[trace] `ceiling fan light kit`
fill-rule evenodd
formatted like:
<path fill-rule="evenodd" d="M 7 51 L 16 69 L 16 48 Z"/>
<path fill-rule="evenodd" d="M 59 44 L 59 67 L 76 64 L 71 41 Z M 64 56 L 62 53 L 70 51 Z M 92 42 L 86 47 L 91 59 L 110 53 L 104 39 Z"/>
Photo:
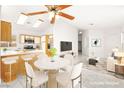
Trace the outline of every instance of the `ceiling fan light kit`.
<path fill-rule="evenodd" d="M 62 12 L 61 10 L 68 8 L 69 7 L 73 5 L 45 5 L 46 8 L 47 6 L 48 11 L 40 11 L 28 13 L 22 13 L 26 16 L 31 16 L 36 15 L 49 13 L 49 17 L 51 21 L 49 22 L 52 24 L 54 24 L 56 19 L 57 17 L 58 19 L 58 15 L 59 16 L 69 19 L 70 20 L 74 20 L 72 19 L 76 18 L 68 14 Z M 38 23 L 37 22 L 37 24 L 38 24 Z"/>

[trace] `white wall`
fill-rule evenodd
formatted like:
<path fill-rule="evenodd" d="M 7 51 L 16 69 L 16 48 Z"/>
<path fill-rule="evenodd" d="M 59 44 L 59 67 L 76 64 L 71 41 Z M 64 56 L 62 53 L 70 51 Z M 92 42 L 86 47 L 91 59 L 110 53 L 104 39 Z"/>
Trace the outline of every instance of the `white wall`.
<path fill-rule="evenodd" d="M 90 30 L 89 33 L 89 56 L 92 57 L 92 56 L 99 57 L 103 57 L 104 55 L 104 33 L 102 31 L 96 30 Z M 101 41 L 101 45 L 97 47 L 93 47 L 91 43 L 93 39 L 99 39 Z"/>
<path fill-rule="evenodd" d="M 83 30 L 82 33 L 83 31 L 82 36 L 82 54 L 86 56 L 89 56 L 89 31 L 87 30 Z"/>
<path fill-rule="evenodd" d="M 60 41 L 71 41 L 72 43 L 72 51 L 77 53 L 78 55 L 78 30 L 75 28 L 67 24 L 63 23 L 59 24 L 56 25 L 53 34 L 54 32 L 54 47 L 56 47 L 58 51 L 59 54 L 60 52 Z"/>
<path fill-rule="evenodd" d="M 112 51 L 113 48 L 118 47 L 120 50 L 121 46 L 121 36 L 122 28 L 110 28 L 112 29 L 108 28 L 110 29 L 101 29 L 85 31 L 83 33 L 83 40 L 82 38 L 83 44 L 82 43 L 83 47 L 83 54 L 88 56 L 91 57 L 96 57 L 105 58 L 111 55 Z M 91 43 L 93 39 L 100 39 L 101 43 L 101 45 L 97 47 L 93 47 L 91 44 Z"/>
<path fill-rule="evenodd" d="M 120 51 L 121 47 L 121 33 L 122 29 L 120 28 L 117 28 L 108 30 L 107 31 L 106 33 L 103 34 L 105 34 L 104 37 L 105 41 L 104 42 L 105 47 L 104 49 L 105 51 L 104 50 L 105 56 L 106 57 L 109 55 L 111 55 L 112 49 L 117 47 L 117 49 L 118 47 Z"/>
<path fill-rule="evenodd" d="M 77 55 L 78 53 L 78 29 L 74 27 L 69 24 L 66 23 L 62 21 L 58 21 L 60 22 L 56 22 L 55 25 L 50 25 L 46 30 L 44 34 L 46 33 L 47 34 L 53 34 L 54 40 L 54 47 L 58 49 L 57 50 L 58 54 L 62 54 L 63 52 L 60 51 L 60 41 L 71 41 L 72 43 L 72 51 L 76 53 Z"/>

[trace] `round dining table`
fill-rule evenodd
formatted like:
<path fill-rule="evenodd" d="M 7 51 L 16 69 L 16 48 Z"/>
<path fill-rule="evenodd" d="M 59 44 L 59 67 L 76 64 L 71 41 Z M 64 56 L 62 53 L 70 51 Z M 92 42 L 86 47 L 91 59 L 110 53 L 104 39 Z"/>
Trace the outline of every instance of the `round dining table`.
<path fill-rule="evenodd" d="M 66 59 L 58 57 L 54 59 L 54 60 L 53 62 L 50 58 L 46 60 L 39 59 L 33 64 L 38 68 L 43 70 L 47 70 L 48 72 L 48 83 L 47 87 L 50 88 L 56 88 L 57 87 L 57 83 L 56 78 L 57 73 L 59 73 L 59 69 L 65 67 L 69 64 L 70 64 L 70 61 Z"/>

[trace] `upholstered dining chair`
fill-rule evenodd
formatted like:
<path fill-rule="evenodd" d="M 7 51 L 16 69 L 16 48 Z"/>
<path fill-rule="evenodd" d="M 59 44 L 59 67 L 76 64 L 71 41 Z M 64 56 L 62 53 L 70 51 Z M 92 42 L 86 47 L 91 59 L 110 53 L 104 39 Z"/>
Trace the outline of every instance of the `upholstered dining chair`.
<path fill-rule="evenodd" d="M 33 54 L 29 54 L 25 55 L 21 56 L 21 58 L 25 61 L 23 62 L 28 62 L 32 60 L 34 56 Z"/>
<path fill-rule="evenodd" d="M 70 61 L 70 65 L 69 63 L 66 67 L 62 68 L 61 69 L 61 70 L 69 72 L 72 70 L 73 66 L 74 62 L 73 64 L 74 58 L 71 54 L 67 54 L 63 57 L 66 59 Z"/>
<path fill-rule="evenodd" d="M 34 63 L 39 64 L 43 64 L 41 63 L 45 62 L 49 61 L 49 57 L 44 53 L 40 53 L 37 57 L 38 58 L 36 62 Z M 43 71 L 46 73 L 47 71 L 48 70 L 40 69 L 38 70 Z"/>
<path fill-rule="evenodd" d="M 70 87 L 74 88 L 74 84 L 75 80 L 80 79 L 79 81 L 80 85 L 80 89 L 82 86 L 82 69 L 83 63 L 79 63 L 77 64 L 73 67 L 72 72 L 68 73 L 70 72 L 62 72 L 58 73 L 57 78 L 56 76 L 57 83 L 58 81 L 58 87 L 60 85 L 64 87 Z"/>
<path fill-rule="evenodd" d="M 26 74 L 26 87 L 27 89 L 27 84 L 29 81 L 31 89 L 33 87 L 40 87 L 44 84 L 47 83 L 48 79 L 48 76 L 44 73 L 38 72 L 34 72 L 33 68 L 31 66 L 28 62 L 25 62 Z"/>
<path fill-rule="evenodd" d="M 41 53 L 38 55 L 38 59 L 48 59 L 48 57 L 45 53 Z"/>

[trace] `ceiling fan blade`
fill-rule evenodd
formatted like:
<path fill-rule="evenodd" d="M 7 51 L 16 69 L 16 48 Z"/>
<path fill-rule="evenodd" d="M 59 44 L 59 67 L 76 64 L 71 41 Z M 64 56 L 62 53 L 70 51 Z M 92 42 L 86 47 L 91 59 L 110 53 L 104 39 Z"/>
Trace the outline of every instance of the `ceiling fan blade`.
<path fill-rule="evenodd" d="M 51 5 L 44 5 L 49 9 L 47 10 L 51 9 Z"/>
<path fill-rule="evenodd" d="M 75 17 L 72 16 L 62 12 L 58 12 L 60 13 L 57 15 L 64 17 L 68 19 L 73 20 Z"/>
<path fill-rule="evenodd" d="M 58 5 L 57 8 L 57 10 L 62 10 L 71 6 L 73 5 Z"/>
<path fill-rule="evenodd" d="M 37 12 L 27 13 L 24 13 L 25 15 L 30 16 L 35 15 L 48 13 L 48 11 L 41 11 Z"/>
<path fill-rule="evenodd" d="M 53 18 L 52 16 L 52 19 L 50 23 L 52 24 L 56 23 L 55 22 L 56 15 L 55 14 Z"/>

